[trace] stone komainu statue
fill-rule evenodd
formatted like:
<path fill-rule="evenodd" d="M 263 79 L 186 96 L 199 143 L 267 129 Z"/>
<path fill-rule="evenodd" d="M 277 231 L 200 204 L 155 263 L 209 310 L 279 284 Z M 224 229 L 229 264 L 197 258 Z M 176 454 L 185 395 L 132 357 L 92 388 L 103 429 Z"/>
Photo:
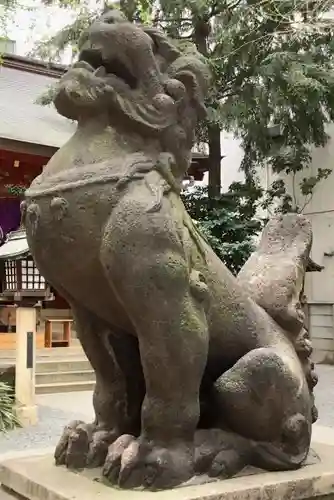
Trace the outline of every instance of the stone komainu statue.
<path fill-rule="evenodd" d="M 52 158 L 44 170 L 27 191 L 22 210 L 30 248 L 43 276 L 71 303 L 80 341 L 96 375 L 94 397 L 95 419 L 93 423 L 73 422 L 66 427 L 55 452 L 56 463 L 79 469 L 103 465 L 103 475 L 112 482 L 127 488 L 142 486 L 154 489 L 177 486 L 197 474 L 228 478 L 250 463 L 273 471 L 297 468 L 306 460 L 310 446 L 312 419 L 316 418 L 312 392 L 316 379 L 309 358 L 311 349 L 299 304 L 312 238 L 310 223 L 301 215 L 289 215 L 273 219 L 264 231 L 260 246 L 235 279 L 203 239 L 187 214 L 180 198 L 180 185 L 189 165 L 196 123 L 205 116 L 204 98 L 210 84 L 208 67 L 195 50 L 181 51 L 158 30 L 128 23 L 119 12 L 110 11 L 92 24 L 81 40 L 79 61 L 71 67 L 59 83 L 54 103 L 59 113 L 77 122 L 77 129 L 73 136 Z"/>

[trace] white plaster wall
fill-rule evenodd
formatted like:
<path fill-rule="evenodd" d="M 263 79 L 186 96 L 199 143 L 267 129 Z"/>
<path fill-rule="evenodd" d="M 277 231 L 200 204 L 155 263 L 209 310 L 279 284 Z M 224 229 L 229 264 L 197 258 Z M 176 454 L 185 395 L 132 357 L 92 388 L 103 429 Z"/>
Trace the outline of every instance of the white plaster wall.
<path fill-rule="evenodd" d="M 244 180 L 244 174 L 240 170 L 240 166 L 243 156 L 243 151 L 240 145 L 240 141 L 234 137 L 231 133 L 222 131 L 221 136 L 221 152 L 223 157 L 221 165 L 222 191 L 227 191 L 231 183 Z"/>

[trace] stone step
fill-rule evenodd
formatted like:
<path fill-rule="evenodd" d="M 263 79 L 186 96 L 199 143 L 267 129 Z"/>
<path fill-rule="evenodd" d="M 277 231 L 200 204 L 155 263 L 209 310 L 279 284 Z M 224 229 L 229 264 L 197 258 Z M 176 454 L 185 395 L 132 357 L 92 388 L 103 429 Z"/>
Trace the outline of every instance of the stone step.
<path fill-rule="evenodd" d="M 55 360 L 59 361 L 71 359 L 86 359 L 85 353 L 83 351 L 76 349 L 77 350 L 63 352 L 61 355 L 56 353 L 47 354 L 43 355 L 38 354 L 36 357 L 36 363 L 51 360 Z M 3 364 L 14 365 L 16 360 L 15 356 L 4 356 L 0 350 L 0 363 Z"/>
<path fill-rule="evenodd" d="M 73 347 L 61 348 L 41 349 L 36 352 L 36 360 L 54 359 L 58 359 L 76 357 L 85 357 L 83 349 L 79 346 L 75 346 Z M 0 350 L 0 359 L 2 363 L 10 363 L 15 362 L 16 356 L 16 350 Z"/>
<path fill-rule="evenodd" d="M 93 390 L 95 382 L 95 374 L 87 358 L 82 355 L 78 355 L 74 356 L 70 356 L 65 358 L 55 357 L 51 359 L 48 357 L 44 359 L 38 359 L 36 363 L 36 387 L 36 394 L 49 394 L 63 392 Z M 5 368 L 5 364 L 1 359 L 1 368 Z M 16 363 L 14 362 L 9 362 L 8 367 Z"/>
<path fill-rule="evenodd" d="M 61 383 L 89 382 L 95 382 L 95 374 L 93 370 L 81 370 L 79 371 L 62 371 L 39 373 L 36 374 L 36 386 L 43 385 L 50 385 L 54 384 Z"/>
<path fill-rule="evenodd" d="M 92 390 L 95 383 L 95 374 L 87 358 L 82 356 L 76 358 L 39 360 L 36 364 L 36 394 L 49 394 L 63 392 Z"/>
<path fill-rule="evenodd" d="M 86 358 L 82 357 L 75 358 L 69 359 L 37 360 L 36 367 L 36 374 L 49 373 L 53 373 L 57 372 L 61 373 L 66 372 L 74 372 L 92 370 L 89 362 Z"/>
<path fill-rule="evenodd" d="M 78 348 L 72 348 L 74 349 L 68 348 L 58 348 L 63 350 L 60 353 L 58 349 L 52 349 L 52 351 L 51 352 L 47 350 L 43 351 L 38 351 L 36 358 L 37 362 L 38 360 L 57 359 L 65 359 L 73 357 L 85 357 L 85 355 L 82 349 Z"/>
<path fill-rule="evenodd" d="M 36 353 L 37 357 L 42 357 L 46 356 L 48 357 L 61 356 L 65 356 L 75 352 L 79 353 L 83 353 L 83 351 L 82 347 L 80 343 L 71 343 L 71 345 L 67 347 L 62 347 L 42 348 L 37 350 Z"/>
<path fill-rule="evenodd" d="M 85 391 L 89 391 L 93 390 L 95 385 L 95 381 L 81 381 L 77 382 L 58 383 L 46 384 L 40 384 L 36 385 L 36 394 L 48 394 L 57 393 L 72 392 Z"/>

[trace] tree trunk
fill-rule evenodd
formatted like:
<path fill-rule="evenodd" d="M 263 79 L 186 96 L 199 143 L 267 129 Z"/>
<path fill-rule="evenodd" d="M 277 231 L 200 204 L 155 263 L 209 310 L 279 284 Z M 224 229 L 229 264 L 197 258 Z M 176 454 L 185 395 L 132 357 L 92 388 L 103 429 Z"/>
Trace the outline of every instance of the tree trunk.
<path fill-rule="evenodd" d="M 212 199 L 220 196 L 221 188 L 221 148 L 220 129 L 218 125 L 213 124 L 208 126 L 208 136 L 209 158 L 209 169 L 208 192 L 209 198 Z M 198 20 L 194 27 L 194 41 L 198 51 L 206 57 L 208 56 L 208 38 L 211 29 L 209 21 L 202 20 Z"/>
<path fill-rule="evenodd" d="M 208 127 L 209 162 L 209 171 L 208 192 L 209 198 L 219 197 L 221 192 L 221 134 L 220 129 L 218 125 L 212 125 Z"/>

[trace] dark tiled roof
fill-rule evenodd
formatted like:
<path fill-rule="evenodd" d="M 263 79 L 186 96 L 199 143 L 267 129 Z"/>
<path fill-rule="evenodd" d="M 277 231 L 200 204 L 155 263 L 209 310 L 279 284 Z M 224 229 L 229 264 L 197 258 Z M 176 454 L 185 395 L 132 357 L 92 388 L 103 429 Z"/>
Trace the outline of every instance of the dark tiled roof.
<path fill-rule="evenodd" d="M 0 260 L 15 259 L 22 258 L 30 254 L 29 248 L 26 237 L 26 234 L 24 230 L 19 230 L 9 234 L 7 240 L 0 248 Z"/>
<path fill-rule="evenodd" d="M 57 114 L 56 110 L 51 106 L 42 106 L 36 103 L 36 99 L 50 86 L 55 83 L 57 78 L 64 72 L 66 68 L 55 66 L 49 67 L 45 64 L 14 56 L 6 56 L 3 64 L 0 68 L 0 137 L 13 140 L 55 147 L 60 147 L 66 142 L 75 129 L 75 124 Z"/>
<path fill-rule="evenodd" d="M 28 57 L 11 54 L 6 54 L 2 56 L 3 63 L 2 61 L 3 66 L 12 68 L 37 74 L 43 74 L 50 77 L 57 78 L 66 72 L 67 66 L 54 63 L 49 63 L 34 59 Z"/>

